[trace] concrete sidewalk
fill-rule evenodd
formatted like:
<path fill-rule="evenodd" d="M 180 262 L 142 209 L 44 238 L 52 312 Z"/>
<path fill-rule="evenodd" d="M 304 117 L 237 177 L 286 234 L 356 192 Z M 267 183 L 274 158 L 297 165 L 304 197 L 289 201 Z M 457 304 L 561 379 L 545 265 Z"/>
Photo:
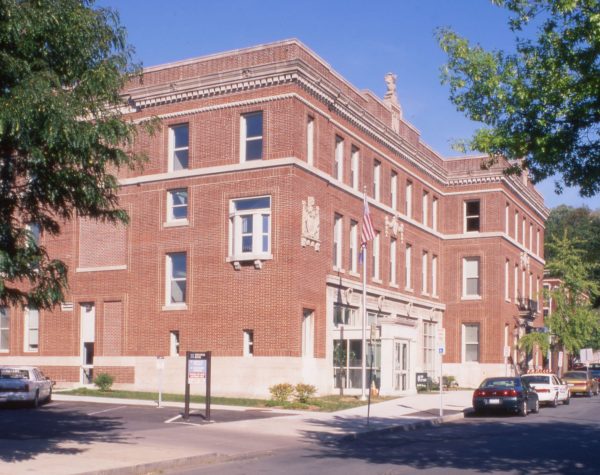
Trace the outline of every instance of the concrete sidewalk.
<path fill-rule="evenodd" d="M 444 418 L 439 418 L 440 404 L 440 394 L 421 394 L 403 397 L 371 405 L 369 421 L 367 425 L 367 405 L 333 413 L 285 411 L 270 408 L 264 411 L 281 413 L 283 417 L 277 417 L 198 425 L 180 425 L 175 429 L 168 424 L 169 430 L 158 429 L 135 433 L 135 437 L 125 437 L 113 442 L 80 443 L 76 440 L 61 443 L 57 450 L 37 454 L 35 458 L 12 463 L 0 462 L 0 474 L 35 473 L 47 475 L 92 474 L 141 474 L 188 465 L 230 460 L 236 460 L 264 455 L 276 450 L 304 443 L 324 441 L 336 437 L 358 437 L 367 432 L 387 430 L 410 430 L 429 425 L 438 424 L 463 417 L 463 411 L 471 406 L 472 391 L 451 391 L 443 394 Z M 56 394 L 55 400 L 71 400 L 117 404 L 156 405 L 149 401 L 139 401 L 76 397 Z M 212 409 L 245 410 L 249 409 L 213 405 Z M 168 403 L 173 406 L 182 407 L 177 403 Z"/>

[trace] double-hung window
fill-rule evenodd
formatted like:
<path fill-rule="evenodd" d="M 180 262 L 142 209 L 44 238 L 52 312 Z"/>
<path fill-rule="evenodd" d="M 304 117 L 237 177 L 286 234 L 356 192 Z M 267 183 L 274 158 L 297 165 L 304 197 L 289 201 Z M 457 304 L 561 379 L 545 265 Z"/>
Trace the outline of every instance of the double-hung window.
<path fill-rule="evenodd" d="M 405 251 L 405 290 L 412 290 L 412 246 L 407 243 Z"/>
<path fill-rule="evenodd" d="M 390 183 L 390 203 L 393 210 L 397 210 L 398 192 L 397 194 L 398 188 L 397 190 L 398 177 L 397 173 L 394 171 L 391 172 Z"/>
<path fill-rule="evenodd" d="M 435 255 L 432 256 L 431 266 L 431 270 L 432 286 L 431 284 L 432 291 L 432 295 L 433 297 L 437 297 L 437 268 L 438 270 L 437 261 L 438 257 Z"/>
<path fill-rule="evenodd" d="M 351 219 L 350 228 L 349 253 L 350 261 L 350 271 L 356 273 L 358 269 L 358 222 Z"/>
<path fill-rule="evenodd" d="M 182 222 L 187 220 L 188 216 L 188 193 L 187 189 L 177 189 L 168 191 L 167 198 L 167 222 Z"/>
<path fill-rule="evenodd" d="M 372 277 L 375 281 L 380 279 L 380 233 L 376 232 L 373 240 L 372 253 Z"/>
<path fill-rule="evenodd" d="M 378 201 L 380 200 L 381 180 L 381 164 L 378 160 L 374 160 L 373 171 L 373 195 L 374 199 Z"/>
<path fill-rule="evenodd" d="M 230 260 L 236 261 L 245 260 L 257 260 L 271 258 L 271 198 L 267 196 L 231 200 L 230 205 Z"/>
<path fill-rule="evenodd" d="M 428 215 L 429 197 L 429 193 L 426 191 L 423 192 L 422 201 L 422 222 L 424 226 L 428 226 Z"/>
<path fill-rule="evenodd" d="M 422 264 L 421 268 L 422 272 L 422 278 L 421 293 L 424 294 L 428 295 L 428 253 L 427 251 L 423 251 L 422 256 Z"/>
<path fill-rule="evenodd" d="M 397 257 L 397 239 L 391 237 L 390 245 L 389 268 L 389 281 L 391 285 L 396 285 L 397 281 L 397 276 L 396 278 L 397 271 L 396 267 Z"/>
<path fill-rule="evenodd" d="M 9 351 L 10 347 L 10 315 L 8 307 L 0 307 L 0 351 L 5 352 Z"/>
<path fill-rule="evenodd" d="M 307 127 L 306 131 L 307 135 L 306 139 L 307 141 L 306 145 L 307 151 L 306 149 L 307 155 L 307 163 L 312 166 L 314 163 L 314 119 L 312 116 L 308 116 L 307 121 Z"/>
<path fill-rule="evenodd" d="M 476 298 L 480 297 L 480 257 L 468 257 L 463 259 L 463 292 L 462 297 L 467 299 L 470 298 Z"/>
<path fill-rule="evenodd" d="M 176 171 L 186 169 L 189 167 L 189 124 L 183 124 L 175 126 L 169 128 L 169 141 L 170 145 L 169 160 L 169 171 Z"/>
<path fill-rule="evenodd" d="M 412 181 L 408 180 L 407 180 L 406 184 L 405 193 L 405 213 L 408 218 L 412 218 L 412 192 L 413 186 Z"/>
<path fill-rule="evenodd" d="M 344 145 L 344 141 L 341 137 L 336 135 L 335 140 L 335 145 L 334 168 L 334 176 L 338 181 L 343 181 L 343 163 Z"/>
<path fill-rule="evenodd" d="M 39 310 L 34 308 L 27 308 L 25 312 L 25 319 L 24 352 L 37 352 L 39 347 Z"/>
<path fill-rule="evenodd" d="M 477 200 L 464 201 L 464 212 L 465 232 L 480 232 L 480 202 L 481 201 Z"/>
<path fill-rule="evenodd" d="M 341 215 L 335 213 L 334 217 L 333 238 L 333 265 L 334 269 L 342 269 L 342 231 L 343 219 Z"/>
<path fill-rule="evenodd" d="M 438 227 L 438 198 L 434 197 L 432 200 L 432 229 L 437 231 Z"/>
<path fill-rule="evenodd" d="M 479 362 L 479 335 L 480 333 L 479 324 L 463 324 L 463 346 L 464 362 Z"/>
<path fill-rule="evenodd" d="M 170 306 L 185 305 L 186 301 L 187 279 L 187 256 L 185 252 L 175 252 L 166 254 L 166 297 L 165 302 L 166 306 Z"/>
<path fill-rule="evenodd" d="M 259 160 L 263 158 L 263 113 L 261 111 L 241 115 L 240 133 L 240 142 L 241 160 L 242 162 L 246 161 Z"/>
<path fill-rule="evenodd" d="M 358 190 L 359 188 L 359 180 L 360 152 L 358 148 L 352 145 L 351 154 L 351 185 L 353 189 Z"/>

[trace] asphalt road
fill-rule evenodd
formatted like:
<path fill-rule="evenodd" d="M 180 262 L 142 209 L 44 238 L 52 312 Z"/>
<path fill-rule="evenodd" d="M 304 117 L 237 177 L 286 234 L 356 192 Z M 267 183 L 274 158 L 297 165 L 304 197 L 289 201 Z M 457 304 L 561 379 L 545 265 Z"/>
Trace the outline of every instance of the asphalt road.
<path fill-rule="evenodd" d="M 321 474 L 345 475 L 360 474 L 395 474 L 426 473 L 430 474 L 497 473 L 528 474 L 600 474 L 600 397 L 588 398 L 573 398 L 571 405 L 554 408 L 543 407 L 539 414 L 531 414 L 526 418 L 502 415 L 469 417 L 463 420 L 433 428 L 410 432 L 399 431 L 364 435 L 356 439 L 344 439 L 336 438 L 279 450 L 255 458 L 218 465 L 205 466 L 170 472 L 169 475 L 216 474 L 230 475 L 249 474 L 281 474 L 290 475 Z"/>

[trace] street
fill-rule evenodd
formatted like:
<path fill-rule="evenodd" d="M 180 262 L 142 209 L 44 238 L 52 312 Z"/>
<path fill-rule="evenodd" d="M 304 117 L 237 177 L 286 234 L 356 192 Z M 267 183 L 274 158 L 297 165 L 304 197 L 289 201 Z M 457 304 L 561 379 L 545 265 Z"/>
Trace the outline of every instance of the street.
<path fill-rule="evenodd" d="M 588 398 L 572 398 L 571 405 L 555 408 L 543 407 L 539 414 L 526 417 L 500 415 L 479 417 L 468 417 L 463 420 L 433 428 L 408 432 L 402 431 L 365 434 L 355 439 L 332 438 L 313 441 L 253 458 L 224 464 L 199 467 L 170 472 L 169 475 L 215 474 L 231 475 L 246 474 L 270 474 L 303 475 L 307 473 L 349 474 L 405 474 L 418 472 L 434 474 L 463 473 L 568 474 L 597 474 L 600 470 L 600 397 Z"/>

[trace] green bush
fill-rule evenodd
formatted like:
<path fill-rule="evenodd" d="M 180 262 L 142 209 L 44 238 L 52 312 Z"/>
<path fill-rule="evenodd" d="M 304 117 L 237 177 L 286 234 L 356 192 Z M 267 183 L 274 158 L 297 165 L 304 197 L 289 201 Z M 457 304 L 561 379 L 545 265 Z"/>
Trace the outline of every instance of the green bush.
<path fill-rule="evenodd" d="M 315 395 L 317 390 L 315 386 L 309 384 L 297 383 L 294 389 L 296 400 L 301 403 L 307 403 L 310 398 Z"/>
<path fill-rule="evenodd" d="M 282 383 L 271 386 L 269 389 L 272 399 L 278 402 L 287 402 L 290 397 L 294 392 L 294 388 L 291 384 L 287 383 Z"/>
<path fill-rule="evenodd" d="M 100 391 L 106 392 L 111 390 L 112 385 L 114 382 L 114 377 L 106 373 L 100 373 L 94 380 L 94 384 L 98 387 Z"/>

